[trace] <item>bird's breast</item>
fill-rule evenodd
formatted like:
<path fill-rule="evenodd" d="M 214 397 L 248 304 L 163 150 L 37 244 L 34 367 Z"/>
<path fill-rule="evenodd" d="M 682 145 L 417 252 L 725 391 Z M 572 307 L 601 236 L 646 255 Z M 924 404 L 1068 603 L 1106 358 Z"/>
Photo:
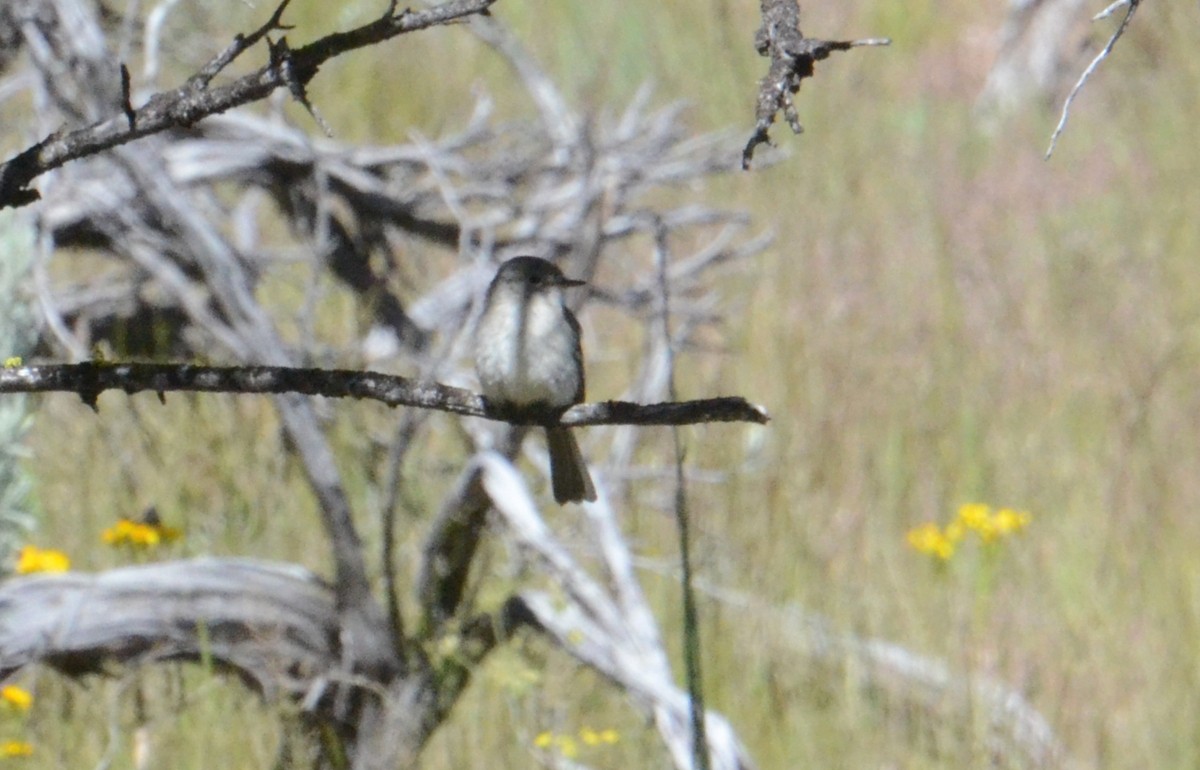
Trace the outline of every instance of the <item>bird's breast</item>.
<path fill-rule="evenodd" d="M 567 321 L 562 304 L 551 297 L 533 296 L 527 304 L 517 301 L 492 301 L 482 317 L 476 333 L 476 367 L 484 395 L 490 400 L 518 407 L 538 405 L 554 408 L 572 405 L 579 391 L 582 372 L 577 350 L 579 344 L 576 332 Z"/>

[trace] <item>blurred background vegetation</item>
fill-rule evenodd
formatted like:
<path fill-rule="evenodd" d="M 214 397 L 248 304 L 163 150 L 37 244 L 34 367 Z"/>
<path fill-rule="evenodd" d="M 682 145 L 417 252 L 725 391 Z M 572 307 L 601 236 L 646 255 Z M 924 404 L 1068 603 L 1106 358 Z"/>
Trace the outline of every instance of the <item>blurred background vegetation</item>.
<path fill-rule="evenodd" d="M 678 359 L 681 397 L 737 393 L 770 408 L 768 428 L 702 426 L 686 431 L 689 461 L 720 479 L 691 486 L 698 569 L 713 584 L 756 596 L 757 608 L 704 599 L 702 631 L 709 704 L 729 717 L 761 767 L 953 768 L 990 766 L 997 760 L 969 719 L 950 723 L 859 688 L 848 671 L 814 664 L 776 620 L 786 607 L 818 612 L 840 631 L 890 641 L 946 663 L 963 678 L 988 677 L 1020 691 L 1049 721 L 1073 758 L 1088 766 L 1194 768 L 1200 761 L 1200 389 L 1196 388 L 1200 351 L 1200 148 L 1192 131 L 1200 116 L 1195 4 L 1150 4 L 1085 91 L 1052 161 L 1042 158 L 1062 94 L 1035 98 L 985 132 L 971 111 L 995 53 L 1001 3 L 852 1 L 802 3 L 804 32 L 824 38 L 892 37 L 891 48 L 859 50 L 820 64 L 797 98 L 806 134 L 772 133 L 788 156 L 772 167 L 715 182 L 702 194 L 776 231 L 775 246 L 723 290 L 733 319 L 712 350 Z M 150 505 L 186 533 L 167 553 L 251 555 L 295 561 L 327 573 L 322 534 L 297 467 L 287 460 L 266 399 L 203 396 L 156 399 L 105 394 L 98 415 L 67 395 L 42 397 L 28 443 L 40 519 L 37 541 L 69 552 L 77 569 L 98 569 L 128 561 L 130 553 L 102 545 L 102 530 Z M 653 82 L 657 101 L 687 99 L 695 130 L 752 129 L 755 86 L 765 67 L 751 45 L 759 20 L 756 0 L 669 0 L 617 3 L 500 1 L 495 7 L 574 100 L 594 111 L 619 110 L 643 81 Z M 38 692 L 26 728 L 39 753 L 22 761 L 46 767 L 131 767 L 140 741 L 153 744 L 158 767 L 270 767 L 285 733 L 276 710 L 196 665 L 78 684 L 37 672 L 23 681 Z M 530 767 L 534 743 L 556 746 L 595 768 L 663 767 L 658 743 L 601 680 L 537 644 L 517 644 L 495 655 L 425 754 L 425 768 Z M 520 116 L 530 105 L 491 51 L 452 26 L 407 37 L 333 61 L 314 81 L 311 97 L 340 140 L 380 143 L 453 130 L 469 113 L 476 83 L 495 95 L 501 115 Z M 372 403 L 330 404 L 344 472 L 359 507 L 377 506 L 384 446 L 397 415 Z M 183 4 L 170 16 L 170 66 L 181 78 L 270 9 L 229 1 Z M 679 634 L 673 525 L 653 499 L 634 497 L 622 523 L 644 559 L 644 576 L 675 651 Z M 971 501 L 1030 512 L 1021 535 L 938 559 L 909 547 L 905 533 L 927 521 L 946 522 Z M 461 458 L 449 441 L 446 456 L 413 459 L 403 532 L 410 554 Z M 634 356 L 622 350 L 630 332 L 584 317 L 591 397 L 618 394 Z M 385 3 L 296 0 L 288 12 L 293 45 L 377 15 Z M 365 331 L 367 313 L 332 285 L 323 307 L 324 335 L 349 344 Z M 312 125 L 300 108 L 287 107 L 297 124 Z M 371 554 L 379 535 L 362 519 Z"/>

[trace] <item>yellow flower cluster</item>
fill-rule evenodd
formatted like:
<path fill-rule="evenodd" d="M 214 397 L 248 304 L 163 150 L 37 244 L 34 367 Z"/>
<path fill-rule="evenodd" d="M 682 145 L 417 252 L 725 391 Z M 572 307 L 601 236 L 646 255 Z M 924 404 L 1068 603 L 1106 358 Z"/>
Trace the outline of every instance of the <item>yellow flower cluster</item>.
<path fill-rule="evenodd" d="M 67 572 L 70 568 L 70 560 L 63 552 L 51 549 L 42 549 L 32 545 L 26 545 L 18 552 L 15 570 L 18 574 L 29 574 L 43 572 Z"/>
<path fill-rule="evenodd" d="M 0 686 L 0 705 L 6 711 L 22 713 L 28 711 L 32 704 L 33 697 L 26 689 L 13 685 Z M 16 740 L 0 741 L 0 758 L 21 758 L 31 756 L 33 752 L 33 746 L 27 742 Z"/>
<path fill-rule="evenodd" d="M 27 711 L 30 707 L 32 703 L 32 697 L 30 693 L 22 688 L 12 685 L 7 685 L 0 688 L 0 701 L 12 710 L 21 711 Z"/>
<path fill-rule="evenodd" d="M 161 544 L 171 542 L 178 539 L 181 535 L 180 531 L 159 522 L 153 523 L 138 522 L 127 518 L 122 518 L 114 525 L 103 532 L 101 536 L 105 543 L 114 546 L 127 545 L 136 548 L 151 549 Z"/>
<path fill-rule="evenodd" d="M 23 757 L 28 757 L 32 755 L 34 750 L 32 744 L 22 741 L 12 740 L 0 743 L 0 757 L 12 758 Z"/>
<path fill-rule="evenodd" d="M 930 521 L 909 531 L 906 538 L 909 545 L 917 551 L 929 554 L 943 561 L 948 561 L 954 554 L 958 546 L 970 533 L 975 533 L 983 543 L 992 543 L 1004 537 L 1022 531 L 1029 523 L 1031 518 L 1029 513 L 1004 507 L 993 512 L 989 505 L 978 503 L 968 503 L 960 507 L 956 518 L 944 527 Z"/>
<path fill-rule="evenodd" d="M 930 554 L 946 561 L 953 556 L 958 541 L 950 532 L 948 527 L 945 532 L 936 523 L 927 522 L 907 532 L 907 541 L 910 546 L 920 552 Z"/>
<path fill-rule="evenodd" d="M 579 731 L 580 740 L 586 745 L 595 746 L 606 744 L 610 745 L 617 743 L 619 739 L 619 733 L 615 730 L 610 728 L 598 731 L 585 727 Z"/>
<path fill-rule="evenodd" d="M 589 727 L 582 727 L 577 736 L 566 734 L 557 734 L 545 730 L 534 738 L 534 746 L 541 749 L 556 748 L 565 759 L 575 759 L 579 754 L 581 744 L 590 747 L 615 744 L 619 741 L 619 733 L 611 728 L 597 731 Z"/>

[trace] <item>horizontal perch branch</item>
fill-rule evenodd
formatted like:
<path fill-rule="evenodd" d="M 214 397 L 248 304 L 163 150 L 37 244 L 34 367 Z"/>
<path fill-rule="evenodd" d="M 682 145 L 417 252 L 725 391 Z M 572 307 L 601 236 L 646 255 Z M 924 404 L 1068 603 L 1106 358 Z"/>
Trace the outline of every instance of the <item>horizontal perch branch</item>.
<path fill-rule="evenodd" d="M 162 399 L 166 392 L 206 392 L 271 394 L 294 393 L 335 398 L 355 398 L 375 400 L 391 406 L 418 407 L 521 424 L 539 424 L 556 421 L 529 415 L 513 415 L 489 406 L 480 395 L 467 390 L 434 382 L 419 382 L 403 377 L 367 371 L 265 366 L 226 367 L 173 364 L 86 362 L 77 364 L 26 366 L 0 369 L 0 393 L 74 392 L 95 409 L 100 392 L 119 389 L 127 393 L 156 392 Z M 765 424 L 770 419 L 765 409 L 738 397 L 720 397 L 698 400 L 645 405 L 628 402 L 610 401 L 577 405 L 566 412 L 557 422 L 570 426 L 610 424 L 647 425 L 681 425 L 714 422 L 747 422 Z"/>

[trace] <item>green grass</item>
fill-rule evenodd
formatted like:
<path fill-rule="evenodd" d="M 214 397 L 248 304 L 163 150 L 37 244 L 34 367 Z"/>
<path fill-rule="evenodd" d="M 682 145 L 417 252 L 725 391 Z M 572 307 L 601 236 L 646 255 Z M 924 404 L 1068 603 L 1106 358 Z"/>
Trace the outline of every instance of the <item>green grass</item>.
<path fill-rule="evenodd" d="M 728 484 L 693 489 L 698 569 L 718 582 L 761 597 L 764 612 L 703 600 L 708 704 L 729 716 L 762 768 L 880 766 L 946 768 L 991 766 L 974 733 L 914 712 L 856 687 L 853 672 L 816 665 L 799 652 L 769 607 L 793 604 L 824 615 L 841 631 L 883 638 L 945 661 L 958 672 L 1006 681 L 1044 713 L 1074 756 L 1096 766 L 1190 768 L 1198 760 L 1200 587 L 1200 435 L 1197 431 L 1200 292 L 1196 126 L 1200 66 L 1188 45 L 1195 18 L 1191 7 L 1148 7 L 1083 95 L 1053 161 L 1040 159 L 1057 111 L 1034 103 L 989 137 L 973 128 L 969 109 L 988 65 L 987 36 L 1000 13 L 966 2 L 905 7 L 863 1 L 840 9 L 805 8 L 805 32 L 824 37 L 893 36 L 894 48 L 853 52 L 821 63 L 797 101 L 807 132 L 797 139 L 777 124 L 772 135 L 791 155 L 777 167 L 710 185 L 711 196 L 777 230 L 776 246 L 730 286 L 730 355 L 715 360 L 684 355 L 678 366 L 689 393 L 736 392 L 767 405 L 775 418 L 768 429 L 718 426 L 687 431 L 690 460 L 733 473 Z M 188 532 L 182 553 L 252 554 L 326 568 L 318 520 L 297 470 L 283 455 L 269 403 L 252 397 L 134 398 L 108 394 L 98 416 L 65 395 L 43 398 L 30 446 L 44 520 L 39 539 L 66 548 L 83 569 L 103 568 L 120 560 L 97 544 L 100 530 L 151 503 Z M 502 0 L 497 7 L 575 99 L 623 103 L 644 78 L 655 81 L 659 100 L 689 98 L 696 127 L 752 126 L 753 88 L 763 66 L 749 44 L 757 23 L 755 2 L 559 3 L 548 9 Z M 427 753 L 427 768 L 527 765 L 531 741 L 542 730 L 619 729 L 621 742 L 583 758 L 594 767 L 660 767 L 663 754 L 642 723 L 604 683 L 535 642 L 524 658 L 547 669 L 535 686 L 513 688 L 514 651 L 489 663 Z M 451 126 L 470 110 L 469 85 L 482 80 L 508 116 L 528 109 L 505 68 L 461 30 L 446 29 L 397 41 L 327 67 L 314 83 L 314 100 L 342 138 L 381 142 Z M 192 668 L 185 706 L 177 709 L 157 671 L 143 677 L 168 714 L 153 723 L 162 765 L 265 767 L 280 733 L 271 709 Z M 49 766 L 94 766 L 114 699 L 123 743 L 112 767 L 129 767 L 130 693 L 120 681 L 69 685 L 39 676 L 39 714 L 67 717 L 65 724 L 33 731 Z M 1028 509 L 1034 523 L 989 559 L 964 551 L 942 570 L 904 544 L 905 531 L 926 520 L 944 521 L 969 500 Z M 368 511 L 378 482 L 378 449 L 391 413 L 365 404 L 337 403 L 333 431 L 356 505 Z M 596 332 L 589 356 L 594 397 L 610 396 L 627 376 L 620 334 Z M 660 559 L 675 555 L 671 522 L 651 508 L 634 508 L 623 519 L 640 551 Z M 414 471 L 413 500 L 434 504 L 462 450 L 449 436 Z M 646 575 L 674 656 L 680 651 L 677 587 L 669 577 Z M 294 42 L 321 21 L 320 5 L 296 2 Z M 355 314 L 343 308 L 329 312 L 331 340 L 351 335 Z M 401 553 L 413 553 L 426 518 L 408 522 Z"/>

